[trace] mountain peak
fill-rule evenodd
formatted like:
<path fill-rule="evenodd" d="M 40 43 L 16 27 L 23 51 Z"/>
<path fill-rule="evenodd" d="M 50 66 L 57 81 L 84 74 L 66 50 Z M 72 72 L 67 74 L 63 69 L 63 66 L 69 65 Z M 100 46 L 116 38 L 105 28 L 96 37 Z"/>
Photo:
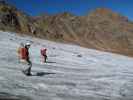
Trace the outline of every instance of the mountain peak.
<path fill-rule="evenodd" d="M 97 8 L 95 11 L 95 13 L 105 14 L 112 13 L 113 13 L 111 9 L 105 8 Z"/>
<path fill-rule="evenodd" d="M 109 16 L 116 14 L 119 15 L 119 14 L 114 12 L 110 9 L 106 8 L 98 8 L 94 10 L 89 14 L 96 16 L 96 15 Z"/>
<path fill-rule="evenodd" d="M 113 20 L 118 21 L 123 21 L 128 22 L 129 21 L 127 17 L 121 15 L 121 14 L 114 12 L 110 9 L 106 8 L 97 8 L 97 9 L 93 11 L 88 15 L 91 15 L 95 17 L 97 16 L 98 18 L 98 16 L 103 18 L 106 17 L 107 17 Z"/>

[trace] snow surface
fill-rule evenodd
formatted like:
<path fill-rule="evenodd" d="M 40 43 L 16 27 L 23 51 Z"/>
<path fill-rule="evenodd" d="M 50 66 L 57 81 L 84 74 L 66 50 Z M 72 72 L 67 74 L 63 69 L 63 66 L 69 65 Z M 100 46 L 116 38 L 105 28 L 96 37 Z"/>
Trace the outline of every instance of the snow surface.
<path fill-rule="evenodd" d="M 85 48 L 74 45 L 70 45 L 66 44 L 52 42 L 35 38 L 24 36 L 19 36 L 14 33 L 0 32 L 0 99 L 7 97 L 13 100 L 133 100 L 133 58 L 128 57 L 120 55 L 108 53 L 90 49 Z M 18 46 L 22 42 L 26 43 L 28 41 L 32 43 L 30 50 L 30 54 L 33 65 L 32 70 L 33 73 L 38 73 L 38 75 L 26 77 L 21 71 L 22 70 L 29 66 L 23 63 L 19 63 L 16 51 Z M 48 50 L 48 63 L 45 64 L 41 63 L 40 50 L 41 47 L 46 47 Z"/>

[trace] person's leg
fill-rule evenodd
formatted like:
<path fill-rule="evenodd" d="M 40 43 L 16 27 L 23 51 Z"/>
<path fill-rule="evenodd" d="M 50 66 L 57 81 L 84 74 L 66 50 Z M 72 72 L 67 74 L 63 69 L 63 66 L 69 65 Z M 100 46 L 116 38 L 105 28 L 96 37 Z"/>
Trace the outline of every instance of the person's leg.
<path fill-rule="evenodd" d="M 30 60 L 28 58 L 27 61 L 29 66 L 25 71 L 25 72 L 27 75 L 31 75 L 31 70 L 32 64 Z"/>
<path fill-rule="evenodd" d="M 47 59 L 47 55 L 44 56 L 45 61 L 45 63 Z"/>
<path fill-rule="evenodd" d="M 31 75 L 31 70 L 32 64 L 29 60 L 29 65 L 28 63 L 29 67 L 27 70 L 28 71 L 27 75 Z"/>

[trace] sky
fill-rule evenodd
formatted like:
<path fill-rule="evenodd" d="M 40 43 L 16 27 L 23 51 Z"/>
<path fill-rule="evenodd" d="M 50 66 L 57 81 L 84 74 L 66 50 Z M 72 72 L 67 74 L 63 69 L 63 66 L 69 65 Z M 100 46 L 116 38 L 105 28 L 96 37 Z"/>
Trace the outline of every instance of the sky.
<path fill-rule="evenodd" d="M 97 8 L 107 8 L 113 10 L 113 11 L 121 14 L 122 15 L 126 16 L 131 20 L 133 20 L 133 12 L 132 14 L 133 8 L 133 0 L 6 0 L 10 3 L 15 6 L 19 9 L 23 11 L 32 16 L 35 16 L 43 14 L 55 14 L 63 12 L 68 12 L 79 16 L 81 15 L 85 15 L 87 14 L 91 11 L 95 10 Z"/>

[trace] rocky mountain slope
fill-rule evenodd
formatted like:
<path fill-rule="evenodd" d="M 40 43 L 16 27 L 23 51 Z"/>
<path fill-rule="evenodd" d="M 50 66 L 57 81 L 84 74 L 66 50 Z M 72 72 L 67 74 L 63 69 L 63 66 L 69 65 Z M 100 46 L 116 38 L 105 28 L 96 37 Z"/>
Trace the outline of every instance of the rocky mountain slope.
<path fill-rule="evenodd" d="M 45 15 L 33 17 L 27 15 L 18 10 L 14 7 L 10 6 L 11 5 L 1 3 L 0 6 L 0 29 L 3 30 L 8 30 L 31 35 L 38 37 L 61 42 L 67 42 L 77 44 L 85 47 L 97 49 L 99 50 L 111 52 L 118 53 L 130 56 L 133 56 L 133 22 L 129 21 L 127 17 L 122 16 L 117 13 L 115 13 L 108 9 L 103 8 L 99 8 L 91 12 L 87 15 L 83 16 L 76 16 L 65 12 L 65 13 L 53 15 Z"/>
<path fill-rule="evenodd" d="M 25 33 L 29 32 L 29 28 L 28 25 L 30 25 L 32 21 L 30 20 L 31 18 L 27 15 L 16 8 L 15 7 L 10 5 L 3 1 L 0 1 L 0 29 L 6 31 L 13 31 L 18 32 Z"/>
<path fill-rule="evenodd" d="M 57 39 L 60 41 L 65 41 L 70 42 L 83 46 L 91 48 L 100 49 L 98 50 L 108 51 L 125 54 L 128 55 L 133 55 L 133 32 L 133 23 L 129 22 L 127 18 L 119 15 L 119 14 L 113 12 L 107 9 L 96 9 L 96 10 L 90 13 L 89 15 L 85 16 L 76 16 L 66 13 L 60 14 L 53 16 L 45 16 L 38 19 L 37 20 L 38 26 L 41 27 L 44 26 L 44 30 L 43 28 L 41 32 L 41 36 L 47 37 L 51 39 Z M 41 26 L 38 25 L 43 25 Z"/>

